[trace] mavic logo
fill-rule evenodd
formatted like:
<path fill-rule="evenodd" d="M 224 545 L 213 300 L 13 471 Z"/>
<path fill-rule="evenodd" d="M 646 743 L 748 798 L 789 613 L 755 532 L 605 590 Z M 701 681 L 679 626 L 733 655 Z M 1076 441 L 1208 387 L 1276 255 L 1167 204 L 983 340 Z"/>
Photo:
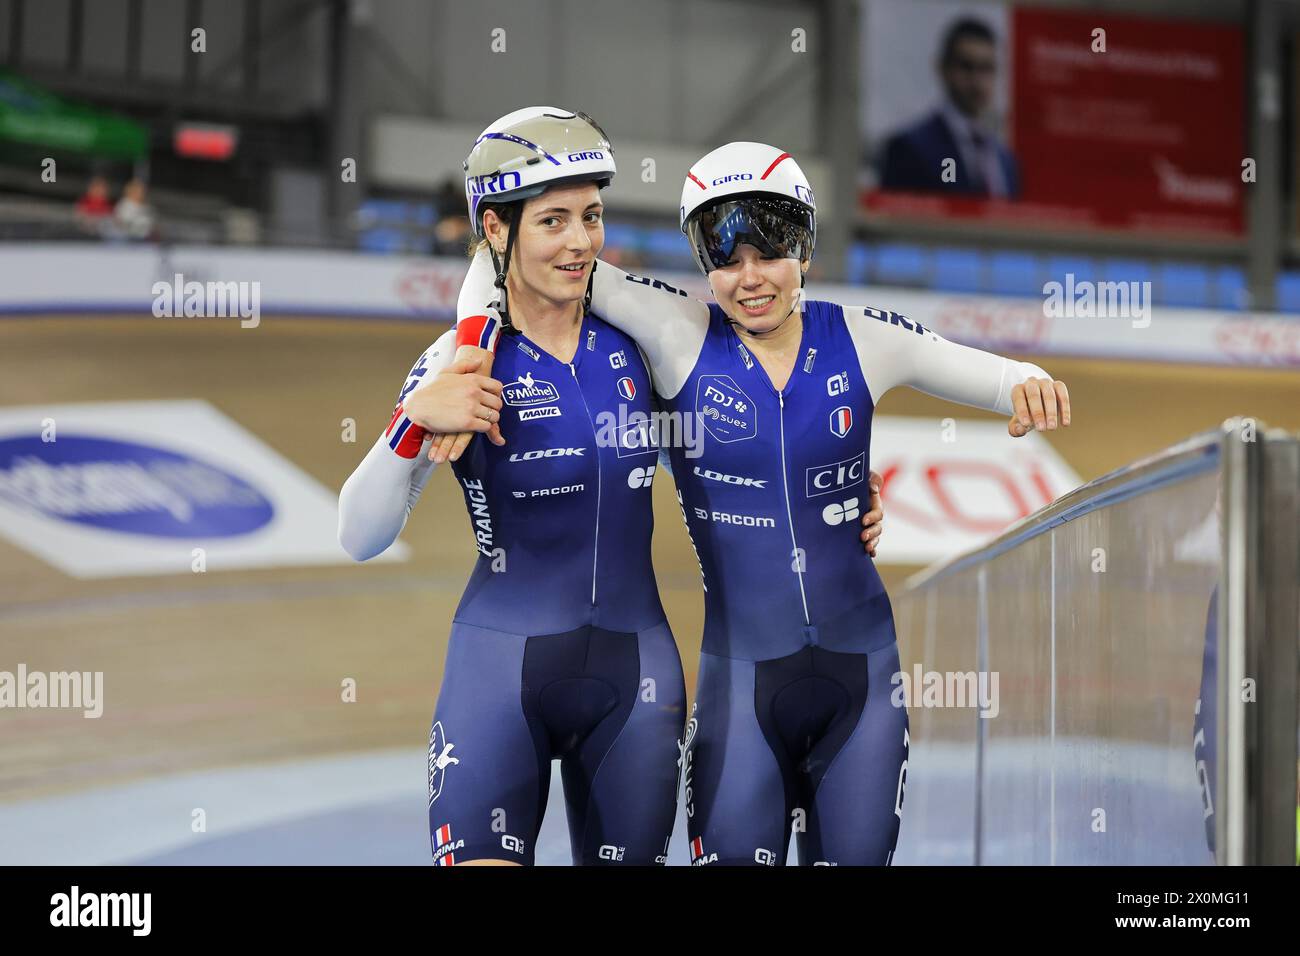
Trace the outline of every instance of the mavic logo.
<path fill-rule="evenodd" d="M 859 499 L 855 497 L 842 503 L 833 503 L 826 506 L 823 510 L 822 515 L 825 522 L 829 525 L 834 526 L 857 519 L 860 515 L 859 506 Z"/>

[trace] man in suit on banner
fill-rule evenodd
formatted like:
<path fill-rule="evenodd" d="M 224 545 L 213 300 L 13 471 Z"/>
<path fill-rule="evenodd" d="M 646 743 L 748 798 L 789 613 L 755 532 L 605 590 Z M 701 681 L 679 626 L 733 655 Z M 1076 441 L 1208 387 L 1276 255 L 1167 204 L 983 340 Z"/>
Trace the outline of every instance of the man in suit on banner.
<path fill-rule="evenodd" d="M 880 185 L 882 189 L 934 192 L 984 198 L 1015 199 L 1019 194 L 1019 179 L 1016 161 L 1009 149 L 997 139 L 987 124 L 998 68 L 996 38 L 991 28 L 981 20 L 966 16 L 954 22 L 945 33 L 937 65 L 944 92 L 944 103 L 920 121 L 890 136 L 882 150 L 880 166 Z"/>

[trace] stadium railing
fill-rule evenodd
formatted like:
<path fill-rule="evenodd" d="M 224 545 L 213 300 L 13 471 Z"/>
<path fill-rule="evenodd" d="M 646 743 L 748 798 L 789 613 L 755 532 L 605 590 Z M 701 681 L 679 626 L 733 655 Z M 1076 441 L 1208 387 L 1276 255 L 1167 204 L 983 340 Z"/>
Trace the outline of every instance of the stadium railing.
<path fill-rule="evenodd" d="M 1300 675 L 1300 440 L 1244 417 L 1082 486 L 980 548 L 914 576 L 894 601 L 903 668 L 894 690 L 909 701 L 911 745 L 896 862 L 976 864 L 1296 864 L 1297 782 L 1297 686 Z"/>

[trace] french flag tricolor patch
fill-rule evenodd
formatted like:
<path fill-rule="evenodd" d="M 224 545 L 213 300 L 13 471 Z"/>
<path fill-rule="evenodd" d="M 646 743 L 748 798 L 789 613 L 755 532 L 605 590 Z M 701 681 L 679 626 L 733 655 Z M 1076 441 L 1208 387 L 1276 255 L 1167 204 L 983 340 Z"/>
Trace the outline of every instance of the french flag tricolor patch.
<path fill-rule="evenodd" d="M 702 837 L 697 837 L 690 841 L 691 859 L 696 860 L 704 855 L 702 844 Z"/>
<path fill-rule="evenodd" d="M 852 427 L 853 422 L 852 411 L 848 406 L 840 406 L 833 411 L 830 416 L 830 430 L 836 436 L 841 438 L 845 437 Z"/>
<path fill-rule="evenodd" d="M 435 832 L 435 853 L 440 848 L 451 843 L 451 829 L 449 823 L 438 828 Z M 454 853 L 449 852 L 435 859 L 435 866 L 449 866 L 454 865 Z"/>
<path fill-rule="evenodd" d="M 636 392 L 636 386 L 632 378 L 626 376 L 619 379 L 617 383 L 617 387 L 620 394 L 623 398 L 630 401 L 635 398 Z"/>

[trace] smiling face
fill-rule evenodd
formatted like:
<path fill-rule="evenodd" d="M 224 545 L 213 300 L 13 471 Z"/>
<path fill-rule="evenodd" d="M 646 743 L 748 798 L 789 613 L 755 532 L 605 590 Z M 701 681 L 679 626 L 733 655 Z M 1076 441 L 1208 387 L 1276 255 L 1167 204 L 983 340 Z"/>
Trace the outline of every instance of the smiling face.
<path fill-rule="evenodd" d="M 788 258 L 766 257 L 755 247 L 747 243 L 738 245 L 729 265 L 710 271 L 708 277 L 715 299 L 727 315 L 751 334 L 761 334 L 777 327 L 789 316 L 802 292 L 801 273 L 807 269 L 809 262 Z"/>
<path fill-rule="evenodd" d="M 518 230 L 512 250 L 507 279 L 510 295 L 524 302 L 541 300 L 551 305 L 562 305 L 583 300 L 594 261 L 602 249 L 604 240 L 603 209 L 599 189 L 594 182 L 552 187 L 540 196 L 527 200 L 516 214 L 513 225 L 507 225 L 492 207 L 484 211 L 483 226 L 487 239 L 500 253 L 504 250 L 509 228 Z"/>

